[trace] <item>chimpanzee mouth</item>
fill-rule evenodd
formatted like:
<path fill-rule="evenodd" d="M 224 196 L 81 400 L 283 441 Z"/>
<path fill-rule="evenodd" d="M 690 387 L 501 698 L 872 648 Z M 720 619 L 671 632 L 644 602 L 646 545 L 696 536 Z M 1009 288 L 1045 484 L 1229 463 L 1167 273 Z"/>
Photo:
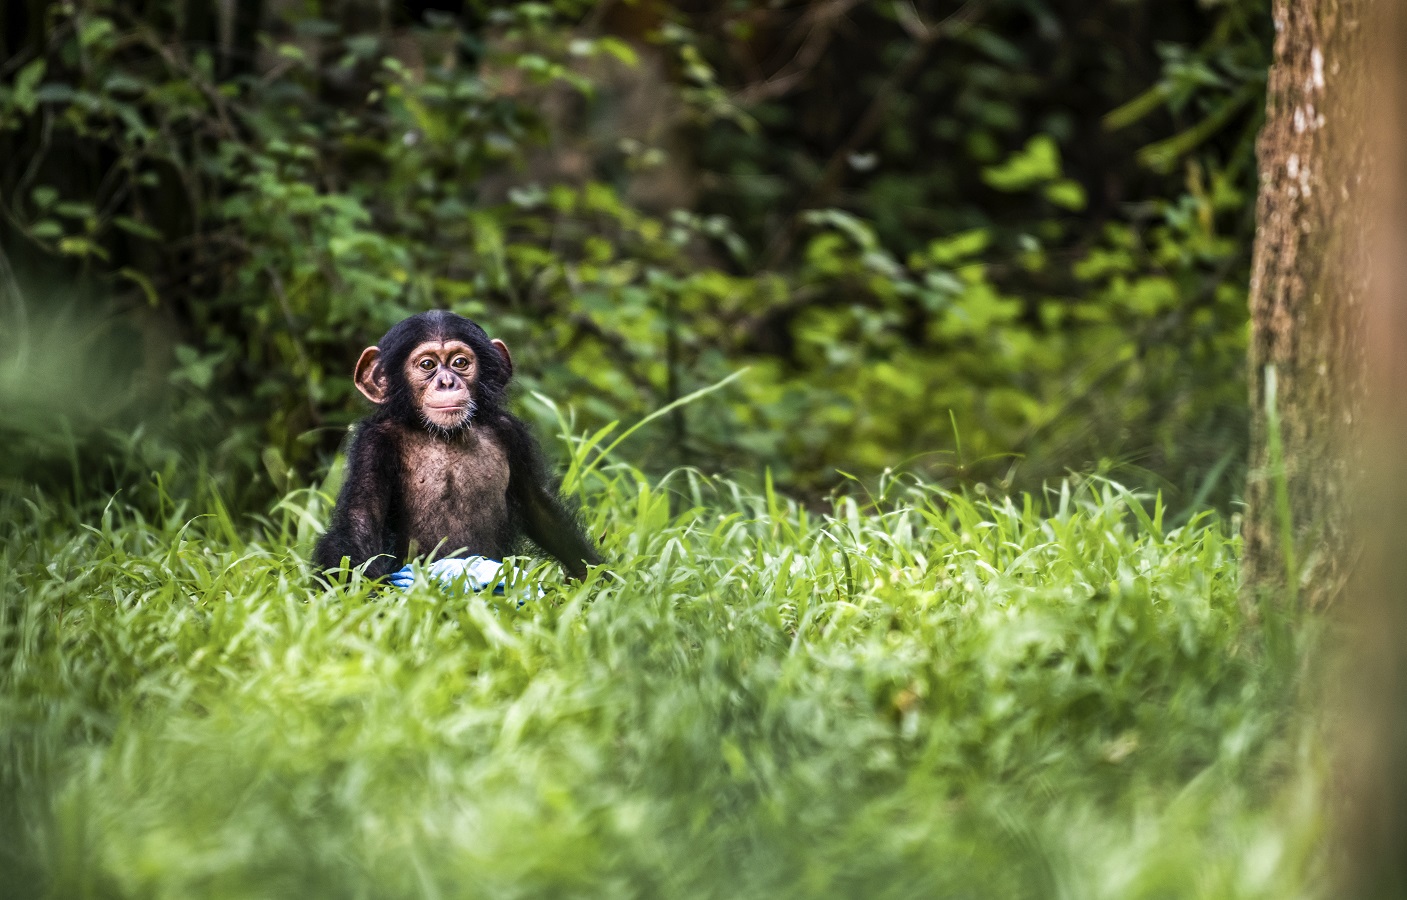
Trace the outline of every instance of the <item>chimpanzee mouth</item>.
<path fill-rule="evenodd" d="M 429 432 L 443 436 L 450 436 L 473 424 L 473 418 L 477 407 L 473 400 L 468 400 L 464 404 L 444 407 L 428 406 L 422 409 L 421 420 Z M 431 413 L 438 414 L 435 418 L 431 418 Z"/>

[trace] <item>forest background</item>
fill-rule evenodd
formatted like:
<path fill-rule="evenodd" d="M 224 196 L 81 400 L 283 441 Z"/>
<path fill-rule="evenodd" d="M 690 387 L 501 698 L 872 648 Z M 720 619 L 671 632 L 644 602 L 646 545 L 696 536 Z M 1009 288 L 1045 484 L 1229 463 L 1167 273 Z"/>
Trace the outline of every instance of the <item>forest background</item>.
<path fill-rule="evenodd" d="M 1231 504 L 1240 494 L 1246 460 L 1246 288 L 1255 218 L 1255 155 L 1272 34 L 1265 4 L 1251 0 L 1063 0 L 512 3 L 113 2 L 9 3 L 0 15 L 0 242 L 12 273 L 0 272 L 7 347 L 0 379 L 1 477 L 109 488 L 136 474 L 175 473 L 197 457 L 236 507 L 255 506 L 322 473 L 360 410 L 349 376 L 357 352 L 407 313 L 441 305 L 478 319 L 514 348 L 521 412 L 549 431 L 554 413 L 530 391 L 573 411 L 580 431 L 645 414 L 741 370 L 744 375 L 632 436 L 627 455 L 658 471 L 685 465 L 773 481 L 803 499 L 895 469 L 952 485 L 1034 488 L 1073 469 L 1162 488 L 1179 509 Z M 47 359 L 65 360 L 86 388 L 57 405 Z"/>

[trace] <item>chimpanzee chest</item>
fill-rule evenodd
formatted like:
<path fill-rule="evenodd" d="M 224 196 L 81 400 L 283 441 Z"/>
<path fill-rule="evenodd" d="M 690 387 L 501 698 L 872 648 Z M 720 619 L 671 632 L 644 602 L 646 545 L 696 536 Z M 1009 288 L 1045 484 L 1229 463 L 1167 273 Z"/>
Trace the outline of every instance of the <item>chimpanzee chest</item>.
<path fill-rule="evenodd" d="M 402 519 L 405 534 L 401 541 L 405 559 L 432 553 L 439 558 L 462 551 L 498 559 L 512 552 L 513 536 L 509 518 L 507 496 L 510 472 L 508 458 L 499 440 L 485 429 L 472 428 L 449 440 L 422 433 L 407 433 L 402 445 L 402 468 L 404 483 Z"/>

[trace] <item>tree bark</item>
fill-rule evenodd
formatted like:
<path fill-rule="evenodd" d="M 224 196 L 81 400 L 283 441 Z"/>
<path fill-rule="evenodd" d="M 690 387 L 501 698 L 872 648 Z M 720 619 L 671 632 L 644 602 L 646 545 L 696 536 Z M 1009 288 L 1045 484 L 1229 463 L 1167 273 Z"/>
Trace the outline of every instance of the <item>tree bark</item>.
<path fill-rule="evenodd" d="M 1375 32 L 1384 36 L 1383 53 L 1370 86 L 1374 115 L 1370 144 L 1382 161 L 1373 184 L 1371 263 L 1373 282 L 1367 306 L 1368 396 L 1363 457 L 1368 488 L 1358 511 L 1358 530 L 1364 555 L 1341 618 L 1349 637 L 1342 681 L 1329 695 L 1334 755 L 1329 807 L 1334 823 L 1335 896 L 1366 900 L 1407 895 L 1407 729 L 1407 513 L 1407 359 L 1407 211 L 1407 13 L 1399 3 L 1377 0 L 1382 18 L 1374 21 Z"/>
<path fill-rule="evenodd" d="M 1324 800 L 1333 826 L 1331 895 L 1365 899 L 1407 896 L 1407 648 L 1407 367 L 1407 67 L 1407 12 L 1398 0 L 1275 0 L 1276 58 L 1269 82 L 1268 120 L 1259 148 L 1262 183 L 1252 285 L 1253 480 L 1248 484 L 1244 556 L 1247 598 L 1274 602 L 1298 596 L 1319 607 L 1346 597 L 1334 616 L 1346 641 L 1328 646 L 1339 662 L 1323 696 L 1334 750 Z"/>
<path fill-rule="evenodd" d="M 1352 569 L 1351 504 L 1356 467 L 1354 434 L 1362 414 L 1365 379 L 1364 301 L 1368 290 L 1366 261 L 1372 166 L 1368 143 L 1369 59 L 1375 36 L 1365 17 L 1379 0 L 1274 0 L 1275 56 L 1268 83 L 1267 121 L 1258 146 L 1261 183 L 1250 295 L 1252 328 L 1249 355 L 1252 414 L 1251 455 L 1244 523 L 1243 576 L 1248 600 L 1274 594 L 1292 603 L 1326 606 L 1341 594 Z"/>

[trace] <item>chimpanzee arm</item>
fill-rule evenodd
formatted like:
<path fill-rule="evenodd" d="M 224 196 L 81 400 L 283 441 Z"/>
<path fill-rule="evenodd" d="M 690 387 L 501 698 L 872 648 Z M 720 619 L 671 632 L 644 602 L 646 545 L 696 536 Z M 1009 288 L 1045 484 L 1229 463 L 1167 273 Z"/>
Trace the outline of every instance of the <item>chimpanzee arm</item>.
<path fill-rule="evenodd" d="M 393 536 L 388 521 L 399 480 L 398 456 L 393 432 L 385 425 L 369 424 L 359 428 L 348 450 L 345 477 L 328 530 L 318 542 L 313 555 L 314 564 L 324 570 L 337 568 L 345 556 L 353 568 L 371 560 L 365 571 L 368 577 L 379 578 L 400 567 L 402 561 L 395 557 Z"/>
<path fill-rule="evenodd" d="M 524 532 L 536 545 L 559 561 L 570 577 L 580 579 L 586 577 L 588 565 L 600 564 L 603 560 L 593 543 L 583 534 L 580 524 L 555 491 L 550 487 L 539 447 L 525 424 L 512 418 L 502 432 L 509 446 L 510 470 L 509 494 Z"/>
<path fill-rule="evenodd" d="M 523 510 L 525 532 L 531 540 L 561 563 L 570 577 L 580 579 L 587 575 L 587 566 L 601 563 L 602 559 L 592 542 L 584 535 L 576 518 L 563 504 L 559 497 L 543 483 L 530 488 Z"/>

